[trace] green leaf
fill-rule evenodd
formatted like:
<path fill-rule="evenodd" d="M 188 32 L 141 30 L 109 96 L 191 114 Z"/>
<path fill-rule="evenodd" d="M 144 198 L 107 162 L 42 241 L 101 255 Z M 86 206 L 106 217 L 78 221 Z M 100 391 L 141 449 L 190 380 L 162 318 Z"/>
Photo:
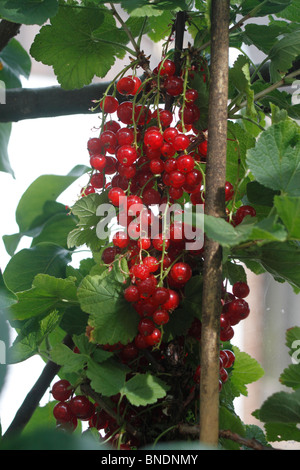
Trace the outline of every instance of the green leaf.
<path fill-rule="evenodd" d="M 91 359 L 89 359 L 87 368 L 86 372 L 87 376 L 90 380 L 90 384 L 94 391 L 101 394 L 105 396 L 111 396 L 120 393 L 125 383 L 127 373 L 129 369 L 123 366 L 115 361 L 111 358 L 112 359 L 108 359 L 100 364 Z"/>
<path fill-rule="evenodd" d="M 3 0 L 0 5 L 0 16 L 3 18 L 13 22 L 30 25 L 36 24 L 41 25 L 49 18 L 55 15 L 57 11 L 58 7 L 58 1 L 56 0 Z"/>
<path fill-rule="evenodd" d="M 255 12 L 254 17 L 258 17 L 268 15 L 273 13 L 277 13 L 283 10 L 292 3 L 292 0 L 278 0 L 263 2 L 260 0 L 245 0 L 242 4 L 242 10 L 241 12 L 243 16 L 251 12 L 255 8 Z"/>
<path fill-rule="evenodd" d="M 12 364 L 24 361 L 33 356 L 39 353 L 43 343 L 46 339 L 48 341 L 50 334 L 58 327 L 61 317 L 61 316 L 57 310 L 52 310 L 45 318 L 33 317 L 24 321 L 22 327 L 18 328 L 19 334 L 8 351 L 8 363 Z"/>
<path fill-rule="evenodd" d="M 247 163 L 252 173 L 259 183 L 271 189 L 275 190 L 282 191 L 290 196 L 300 196 L 300 133 L 299 126 L 294 122 L 288 120 L 274 124 L 268 129 L 260 135 L 255 147 L 247 151 Z"/>
<path fill-rule="evenodd" d="M 292 441 L 300 442 L 300 431 L 297 423 L 284 423 L 280 422 L 280 423 L 271 422 L 265 424 L 266 436 L 269 442 Z"/>
<path fill-rule="evenodd" d="M 32 248 L 21 250 L 12 257 L 8 263 L 4 272 L 5 282 L 12 291 L 18 292 L 30 289 L 36 275 L 41 273 L 57 277 L 65 277 L 66 266 L 71 260 L 71 256 L 69 251 L 61 247 L 54 244 L 43 243 Z"/>
<path fill-rule="evenodd" d="M 300 198 L 284 196 L 275 196 L 274 200 L 274 204 L 276 208 L 278 214 L 287 229 L 288 233 L 290 239 L 300 240 Z"/>
<path fill-rule="evenodd" d="M 226 262 L 223 266 L 223 271 L 224 275 L 229 281 L 232 286 L 237 281 L 247 282 L 247 276 L 244 268 L 243 265 L 231 262 L 232 261 L 226 261 Z"/>
<path fill-rule="evenodd" d="M 52 349 L 50 353 L 50 358 L 51 356 L 52 361 L 59 365 L 63 367 L 63 373 L 81 373 L 86 364 L 88 360 L 88 356 L 82 354 L 74 353 L 70 348 L 63 344 L 56 344 Z"/>
<path fill-rule="evenodd" d="M 59 82 L 64 89 L 74 89 L 90 84 L 94 76 L 104 77 L 113 65 L 117 57 L 123 57 L 125 52 L 122 46 L 128 42 L 127 34 L 121 29 L 117 28 L 113 15 L 104 8 L 77 8 L 70 5 L 68 8 L 60 7 L 57 15 L 51 19 L 50 24 L 42 27 L 39 33 L 35 38 L 30 50 L 32 56 L 46 65 L 52 66 Z"/>
<path fill-rule="evenodd" d="M 240 418 L 236 415 L 230 410 L 223 406 L 220 406 L 219 421 L 219 428 L 222 430 L 229 430 L 233 433 L 235 433 L 241 436 L 245 436 L 245 428 Z M 229 440 L 225 439 L 221 438 L 220 442 L 225 449 L 230 450 L 239 450 L 241 445 Z"/>
<path fill-rule="evenodd" d="M 68 247 L 71 248 L 81 246 L 85 244 L 90 247 L 93 251 L 97 250 L 98 251 L 103 244 L 103 239 L 107 240 L 109 236 L 108 224 L 115 215 L 115 211 L 108 202 L 107 192 L 105 191 L 100 194 L 96 193 L 87 195 L 78 200 L 72 207 L 72 213 L 78 220 L 77 226 L 69 234 L 67 240 Z M 99 227 L 101 222 L 104 226 Z"/>
<path fill-rule="evenodd" d="M 300 54 L 300 30 L 296 30 L 286 35 L 275 44 L 272 48 L 269 54 L 269 59 L 271 60 L 270 67 L 270 74 L 271 82 L 275 82 L 281 79 L 284 74 L 292 67 L 294 61 Z"/>
<path fill-rule="evenodd" d="M 144 374 L 137 374 L 126 382 L 125 385 L 121 391 L 121 393 L 125 395 L 129 402 L 134 406 L 144 406 L 155 403 L 160 399 L 165 397 L 167 392 L 169 388 L 162 380 L 157 377 L 152 375 L 149 372 Z"/>
<path fill-rule="evenodd" d="M 139 16 L 143 17 L 147 16 L 149 17 L 153 16 L 155 17 L 159 16 L 164 13 L 165 10 L 169 10 L 176 11 L 183 9 L 184 11 L 186 8 L 186 2 L 183 0 L 167 0 L 159 1 L 154 4 L 145 3 L 145 0 L 123 0 L 119 3 L 121 3 L 122 8 L 130 14 L 130 16 Z"/>
<path fill-rule="evenodd" d="M 18 293 L 18 303 L 11 306 L 9 313 L 13 319 L 23 320 L 29 318 L 39 315 L 45 315 L 56 309 L 65 309 L 70 301 L 72 303 L 77 303 L 76 288 L 74 280 L 64 279 L 60 279 L 49 275 L 39 274 L 33 279 L 32 288 Z"/>
<path fill-rule="evenodd" d="M 264 371 L 258 362 L 254 358 L 250 357 L 247 353 L 240 351 L 237 346 L 233 346 L 233 351 L 235 355 L 235 360 L 232 372 L 231 379 L 232 383 L 240 393 L 246 396 L 248 395 L 247 389 L 246 385 L 254 382 L 260 379 L 264 375 Z"/>
<path fill-rule="evenodd" d="M 250 204 L 255 205 L 260 205 L 272 207 L 274 202 L 274 196 L 279 194 L 279 191 L 275 191 L 262 185 L 256 181 L 252 181 L 247 184 L 247 198 Z"/>
<path fill-rule="evenodd" d="M 283 423 L 287 424 L 292 423 L 300 423 L 300 389 L 299 389 L 291 393 L 285 392 L 279 392 L 275 393 L 266 399 L 259 410 L 259 418 L 262 422 L 267 423 Z"/>
<path fill-rule="evenodd" d="M 292 1 L 289 6 L 286 7 L 286 8 L 276 15 L 277 16 L 281 18 L 284 18 L 291 21 L 293 23 L 299 22 L 300 14 L 300 6 L 298 2 Z"/>
<path fill-rule="evenodd" d="M 250 247 L 246 249 L 240 250 L 239 249 L 233 250 L 233 255 L 238 259 L 247 263 L 248 260 L 255 261 L 261 264 L 263 268 L 273 276 L 273 278 L 279 282 L 287 282 L 294 288 L 300 288 L 300 274 L 299 270 L 300 258 L 300 247 L 299 243 L 286 241 L 287 242 L 271 242 L 259 247 Z"/>
<path fill-rule="evenodd" d="M 16 88 L 23 87 L 19 76 L 23 76 L 28 79 L 30 74 L 31 68 L 31 60 L 28 54 L 18 41 L 13 37 L 9 42 L 7 46 L 0 52 L 0 60 L 2 64 L 2 70 L 0 70 L 0 80 L 4 81 L 6 89 L 12 88 Z"/>
<path fill-rule="evenodd" d="M 186 317 L 186 327 L 189 327 L 192 321 L 195 316 L 201 319 L 202 293 L 202 287 L 203 279 L 201 275 L 196 275 L 191 278 L 185 285 L 185 290 L 184 301 L 182 306 L 183 310 L 181 314 L 177 312 L 175 316 L 181 315 L 182 319 Z"/>
<path fill-rule="evenodd" d="M 119 342 L 126 344 L 133 339 L 137 332 L 137 327 L 139 320 L 138 315 L 130 304 L 123 297 L 124 286 L 115 280 L 107 270 L 101 275 L 87 276 L 82 282 L 78 289 L 78 297 L 82 310 L 90 314 L 89 325 L 93 327 L 92 336 L 93 341 L 102 344 L 114 344 Z"/>
<path fill-rule="evenodd" d="M 282 384 L 295 390 L 299 388 L 300 388 L 300 365 L 299 363 L 297 364 L 291 364 L 286 368 L 283 371 L 280 376 L 280 381 Z"/>
<path fill-rule="evenodd" d="M 9 161 L 8 149 L 8 145 L 11 133 L 12 124 L 10 123 L 0 123 L 0 171 L 8 173 L 14 176 L 14 173 Z M 0 88 L 0 94 L 1 92 L 1 86 Z M 0 102 L 1 104 L 1 100 L 0 98 Z"/>
<path fill-rule="evenodd" d="M 237 91 L 243 93 L 240 98 L 240 102 L 242 101 L 245 94 L 247 101 L 246 114 L 249 116 L 256 116 L 256 111 L 254 107 L 254 93 L 251 87 L 250 74 L 250 63 L 248 58 L 244 55 L 239 55 L 232 67 L 229 70 L 229 81 L 230 87 L 235 87 Z"/>
<path fill-rule="evenodd" d="M 25 233 L 35 228 L 41 224 L 41 215 L 43 214 L 45 205 L 48 201 L 55 201 L 60 195 L 65 190 L 80 177 L 90 170 L 88 167 L 82 165 L 78 165 L 71 170 L 67 175 L 42 175 L 35 180 L 28 188 L 22 196 L 16 210 L 16 221 L 19 227 L 21 233 Z"/>
<path fill-rule="evenodd" d="M 252 135 L 239 124 L 229 121 L 228 124 L 227 157 L 226 170 L 226 180 L 232 183 L 237 193 L 236 197 L 239 199 L 243 196 L 246 189 L 246 183 L 241 186 L 235 186 L 245 177 L 246 169 L 246 158 L 247 150 L 255 146 L 255 137 Z"/>
<path fill-rule="evenodd" d="M 70 335 L 79 334 L 85 332 L 88 321 L 88 315 L 81 310 L 79 306 L 74 306 L 67 307 L 64 312 L 62 318 L 60 322 L 60 327 Z"/>
<path fill-rule="evenodd" d="M 74 217 L 70 216 L 66 213 L 59 213 L 48 219 L 43 226 L 42 230 L 37 236 L 33 238 L 31 246 L 35 246 L 40 243 L 44 242 L 53 243 L 58 245 L 67 249 L 67 240 L 69 232 L 76 226 L 76 221 Z"/>

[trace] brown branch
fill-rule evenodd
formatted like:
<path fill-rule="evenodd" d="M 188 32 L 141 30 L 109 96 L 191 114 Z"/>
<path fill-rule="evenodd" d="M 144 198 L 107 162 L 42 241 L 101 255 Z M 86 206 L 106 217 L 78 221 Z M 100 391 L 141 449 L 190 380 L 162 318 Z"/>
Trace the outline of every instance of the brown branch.
<path fill-rule="evenodd" d="M 229 21 L 229 0 L 213 0 L 211 8 L 212 23 L 211 28 L 211 69 L 208 126 L 208 148 L 206 168 L 205 213 L 217 217 L 224 217 L 225 213 L 226 148 L 227 144 L 228 55 L 229 43 L 228 25 Z M 201 346 L 200 354 L 201 360 L 200 405 L 200 441 L 214 446 L 218 444 L 219 424 L 219 336 L 222 281 L 222 250 L 220 245 L 206 236 L 204 250 L 203 290 Z"/>
<path fill-rule="evenodd" d="M 3 436 L 3 440 L 12 437 L 21 433 L 31 418 L 39 403 L 43 396 L 60 369 L 59 365 L 49 360 L 45 366 L 40 376 L 30 391 L 25 398 L 23 402 L 10 425 Z M 71 348 L 74 346 L 72 339 L 68 334 L 63 340 L 63 344 Z"/>
<path fill-rule="evenodd" d="M 255 450 L 279 450 L 270 446 L 266 446 L 262 444 L 254 438 L 248 439 L 241 436 L 229 430 L 219 430 L 219 438 L 227 439 L 237 443 L 242 446 Z M 193 436 L 195 437 L 199 435 L 199 425 L 178 424 L 178 432 L 183 435 L 188 436 Z"/>
<path fill-rule="evenodd" d="M 6 47 L 10 40 L 18 34 L 20 30 L 21 24 L 8 21 L 3 19 L 0 24 L 0 51 L 1 51 Z"/>

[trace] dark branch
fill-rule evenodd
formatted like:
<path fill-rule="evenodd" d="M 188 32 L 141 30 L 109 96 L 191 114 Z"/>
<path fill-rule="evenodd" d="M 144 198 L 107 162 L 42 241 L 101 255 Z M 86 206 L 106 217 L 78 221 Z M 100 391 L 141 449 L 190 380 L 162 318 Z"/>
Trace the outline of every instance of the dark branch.
<path fill-rule="evenodd" d="M 0 24 L 0 51 L 1 51 L 6 47 L 10 40 L 18 34 L 20 30 L 21 24 L 16 23 L 5 20 L 2 20 Z"/>
<path fill-rule="evenodd" d="M 63 90 L 60 86 L 56 86 L 34 89 L 27 88 L 11 89 L 6 91 L 6 104 L 0 107 L 0 122 L 17 122 L 21 120 L 29 119 L 53 117 L 80 114 L 87 114 L 92 113 L 91 108 L 93 105 L 92 100 L 97 100 L 101 98 L 108 85 L 107 83 L 100 83 L 87 86 L 80 89 L 68 90 Z"/>
<path fill-rule="evenodd" d="M 12 437 L 21 433 L 31 418 L 34 412 L 38 406 L 40 401 L 50 385 L 52 381 L 60 370 L 60 366 L 50 360 L 45 366 L 40 376 L 30 391 L 25 398 L 21 406 L 17 412 L 13 420 L 3 436 L 3 440 Z M 68 334 L 62 342 L 66 345 L 71 348 L 74 346 L 71 338 Z"/>

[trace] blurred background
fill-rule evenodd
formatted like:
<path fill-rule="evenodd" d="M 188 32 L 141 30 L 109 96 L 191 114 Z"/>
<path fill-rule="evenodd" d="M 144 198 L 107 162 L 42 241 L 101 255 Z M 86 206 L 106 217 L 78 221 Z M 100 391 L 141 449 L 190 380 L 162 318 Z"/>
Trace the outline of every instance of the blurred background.
<path fill-rule="evenodd" d="M 77 164 L 88 165 L 89 160 L 86 148 L 87 139 L 94 135 L 93 127 L 98 125 L 98 115 L 83 114 L 71 116 L 26 120 L 13 123 L 12 132 L 9 144 L 9 155 L 15 178 L 8 174 L 0 172 L 0 184 L 2 193 L 8 197 L 2 197 L 1 215 L 0 244 L 0 267 L 2 272 L 10 258 L 6 251 L 1 236 L 19 232 L 15 219 L 15 212 L 19 199 L 31 183 L 41 174 L 66 174 Z M 248 386 L 248 397 L 236 399 L 237 413 L 246 424 L 261 424 L 250 414 L 259 407 L 270 394 L 285 388 L 278 381 L 279 374 L 292 362 L 285 344 L 285 333 L 288 328 L 300 325 L 299 316 L 300 296 L 296 296 L 288 284 L 280 284 L 267 274 L 256 276 L 248 271 L 250 316 L 235 328 L 235 336 L 231 342 L 257 360 L 265 371 L 265 375 L 257 382 Z M 5 385 L 0 397 L 0 413 L 2 429 L 4 433 L 26 395 L 39 376 L 45 364 L 39 357 L 34 357 L 23 363 L 9 366 Z M 32 60 L 32 70 L 29 80 L 23 80 L 23 88 L 37 88 L 58 85 L 56 78 L 51 68 Z M 86 176 L 78 180 L 59 197 L 58 201 L 70 206 L 76 201 L 82 187 L 86 182 Z M 16 38 L 28 52 L 38 28 L 32 26 L 22 26 L 20 33 Z M 156 65 L 160 57 L 160 45 L 146 40 L 142 47 L 151 57 L 151 62 Z M 116 75 L 123 63 L 127 64 L 126 59 L 122 63 L 118 62 L 103 81 L 107 82 Z M 247 50 L 255 64 L 261 60 L 261 53 L 253 48 Z M 24 237 L 17 250 L 30 246 L 31 240 Z M 299 444 L 290 444 L 278 443 L 279 448 L 300 448 Z M 229 62 L 233 63 L 239 52 L 231 49 Z M 47 403 L 51 397 L 49 392 L 40 404 Z M 11 342 L 15 338 L 11 332 Z M 87 109 L 92 104 L 87 103 Z"/>

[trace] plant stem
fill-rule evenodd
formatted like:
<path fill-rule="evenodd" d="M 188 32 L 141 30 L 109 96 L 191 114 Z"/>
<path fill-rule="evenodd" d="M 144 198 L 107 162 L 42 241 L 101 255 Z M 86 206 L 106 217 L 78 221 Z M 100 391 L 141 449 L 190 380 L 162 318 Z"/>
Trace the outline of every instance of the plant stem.
<path fill-rule="evenodd" d="M 289 80 L 300 75 L 300 69 L 297 70 L 287 75 L 283 78 L 255 95 L 254 96 L 254 101 L 256 101 L 264 97 L 269 93 L 286 84 L 287 80 Z M 233 116 L 234 114 L 247 105 L 247 101 L 244 101 L 239 105 L 232 109 L 229 117 Z"/>
<path fill-rule="evenodd" d="M 211 51 L 211 66 L 208 127 L 208 148 L 206 168 L 206 189 L 205 214 L 217 217 L 225 217 L 225 192 L 226 170 L 227 136 L 228 63 L 229 37 L 229 0 L 212 0 Z M 222 281 L 222 248 L 218 243 L 206 237 L 204 247 L 203 297 L 202 306 L 202 325 L 200 359 L 201 358 L 200 401 L 200 441 L 217 447 L 219 432 L 219 336 Z"/>
<path fill-rule="evenodd" d="M 41 399 L 60 369 L 60 366 L 50 360 L 45 366 L 40 376 L 26 397 L 10 425 L 3 436 L 3 440 L 12 437 L 21 433 L 31 418 Z M 63 344 L 71 348 L 74 346 L 72 339 L 68 334 L 63 340 Z"/>
<path fill-rule="evenodd" d="M 120 16 L 115 8 L 113 3 L 109 3 L 111 9 L 113 14 L 117 19 L 120 23 L 123 29 L 126 33 L 131 43 L 134 48 L 137 55 L 141 54 L 140 53 L 140 50 L 129 28 L 128 28 L 126 24 Z"/>

